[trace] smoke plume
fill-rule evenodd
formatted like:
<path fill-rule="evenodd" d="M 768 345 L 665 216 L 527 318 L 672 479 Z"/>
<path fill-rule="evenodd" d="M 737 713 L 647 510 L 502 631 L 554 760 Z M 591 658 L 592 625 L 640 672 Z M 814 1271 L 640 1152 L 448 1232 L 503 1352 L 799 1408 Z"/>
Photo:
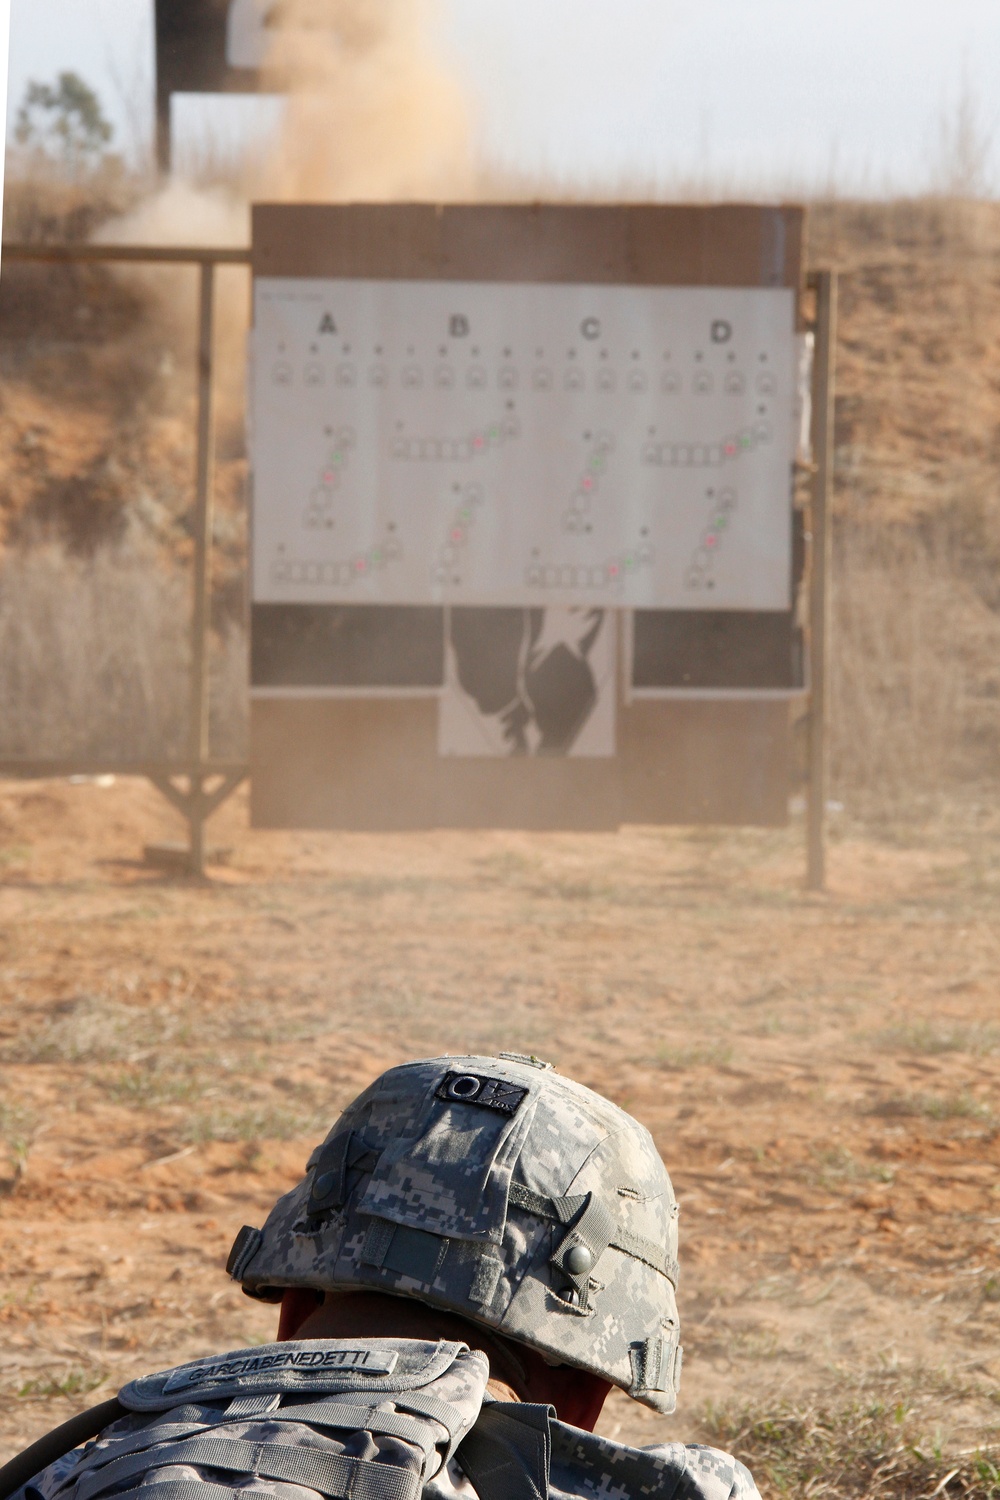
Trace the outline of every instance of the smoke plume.
<path fill-rule="evenodd" d="M 473 181 L 471 132 L 468 104 L 435 45 L 436 5 L 429 0 L 286 0 L 275 16 L 267 70 L 272 86 L 288 96 L 288 105 L 281 141 L 265 167 L 258 188 L 263 196 L 290 201 L 332 201 L 457 198 L 471 196 Z"/>

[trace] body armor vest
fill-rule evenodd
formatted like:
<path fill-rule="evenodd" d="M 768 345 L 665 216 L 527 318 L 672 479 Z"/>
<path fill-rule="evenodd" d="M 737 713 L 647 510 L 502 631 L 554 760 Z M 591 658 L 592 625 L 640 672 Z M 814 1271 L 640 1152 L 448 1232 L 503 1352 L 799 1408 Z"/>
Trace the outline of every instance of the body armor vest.
<path fill-rule="evenodd" d="M 561 1423 L 547 1406 L 493 1401 L 485 1392 L 490 1370 L 485 1356 L 458 1343 L 379 1338 L 288 1342 L 234 1352 L 135 1380 L 118 1394 L 120 1416 L 81 1448 L 64 1442 L 67 1428 L 81 1441 L 79 1417 L 0 1471 L 0 1500 L 550 1500 L 590 1500 L 599 1495 L 632 1500 L 760 1500 L 744 1465 L 716 1449 L 673 1443 L 637 1450 Z M 105 1417 L 112 1402 L 93 1413 Z"/>

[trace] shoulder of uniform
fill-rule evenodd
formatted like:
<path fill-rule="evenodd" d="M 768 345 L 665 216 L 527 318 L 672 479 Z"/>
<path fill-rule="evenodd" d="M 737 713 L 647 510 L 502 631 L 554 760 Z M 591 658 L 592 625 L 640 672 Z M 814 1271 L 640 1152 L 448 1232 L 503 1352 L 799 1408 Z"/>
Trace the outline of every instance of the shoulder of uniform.
<path fill-rule="evenodd" d="M 674 1500 L 760 1500 L 759 1493 L 750 1471 L 737 1459 L 724 1451 L 702 1445 L 669 1444 L 658 1448 L 642 1450 L 651 1454 L 666 1453 L 669 1449 L 673 1465 L 683 1460 L 683 1475 L 674 1494 Z"/>
<path fill-rule="evenodd" d="M 731 1455 L 711 1447 L 674 1442 L 635 1449 L 596 1434 L 586 1433 L 559 1422 L 552 1422 L 552 1491 L 557 1495 L 588 1495 L 614 1487 L 627 1500 L 636 1500 L 653 1492 L 669 1496 L 669 1500 L 761 1500 L 752 1477 L 746 1467 Z"/>
<path fill-rule="evenodd" d="M 110 1424 L 92 1439 L 60 1455 L 10 1495 L 7 1500 L 48 1500 L 63 1487 L 64 1482 L 81 1461 L 104 1441 L 134 1427 L 140 1419 L 129 1414 L 114 1423 Z"/>

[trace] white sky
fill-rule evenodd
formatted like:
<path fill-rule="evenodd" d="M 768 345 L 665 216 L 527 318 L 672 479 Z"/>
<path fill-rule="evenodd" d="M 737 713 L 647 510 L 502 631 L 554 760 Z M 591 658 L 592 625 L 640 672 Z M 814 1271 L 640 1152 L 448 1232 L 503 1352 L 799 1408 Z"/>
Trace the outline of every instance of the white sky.
<path fill-rule="evenodd" d="M 0 0 L 0 118 L 6 109 L 6 89 L 8 70 L 9 26 L 10 12 L 9 0 Z M 0 160 L 0 203 L 2 203 L 3 177 L 3 162 Z"/>
<path fill-rule="evenodd" d="M 446 43 L 476 108 L 483 144 L 491 155 L 516 168 L 547 171 L 597 185 L 621 177 L 670 183 L 689 174 L 733 192 L 825 185 L 832 177 L 843 187 L 919 189 L 928 183 L 942 115 L 952 118 L 965 78 L 986 131 L 995 133 L 991 164 L 1000 187 L 1000 0 L 746 0 L 491 0 L 442 0 Z M 152 58 L 150 0 L 12 0 L 10 107 L 15 110 L 29 78 L 52 79 L 61 69 L 74 68 L 98 90 L 123 146 L 150 127 Z"/>

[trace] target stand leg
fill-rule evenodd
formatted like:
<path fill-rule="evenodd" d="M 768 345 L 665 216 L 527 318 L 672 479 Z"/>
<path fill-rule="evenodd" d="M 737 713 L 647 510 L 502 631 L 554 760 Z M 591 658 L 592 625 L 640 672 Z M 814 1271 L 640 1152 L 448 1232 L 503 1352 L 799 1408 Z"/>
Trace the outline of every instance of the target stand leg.
<path fill-rule="evenodd" d="M 172 871 L 203 877 L 208 864 L 228 863 L 232 850 L 208 847 L 206 843 L 206 824 L 213 812 L 233 793 L 246 777 L 247 769 L 241 768 L 224 773 L 197 771 L 189 773 L 150 775 L 150 780 L 187 822 L 189 830 L 188 844 L 151 844 L 144 847 L 144 859 L 147 864 Z"/>

